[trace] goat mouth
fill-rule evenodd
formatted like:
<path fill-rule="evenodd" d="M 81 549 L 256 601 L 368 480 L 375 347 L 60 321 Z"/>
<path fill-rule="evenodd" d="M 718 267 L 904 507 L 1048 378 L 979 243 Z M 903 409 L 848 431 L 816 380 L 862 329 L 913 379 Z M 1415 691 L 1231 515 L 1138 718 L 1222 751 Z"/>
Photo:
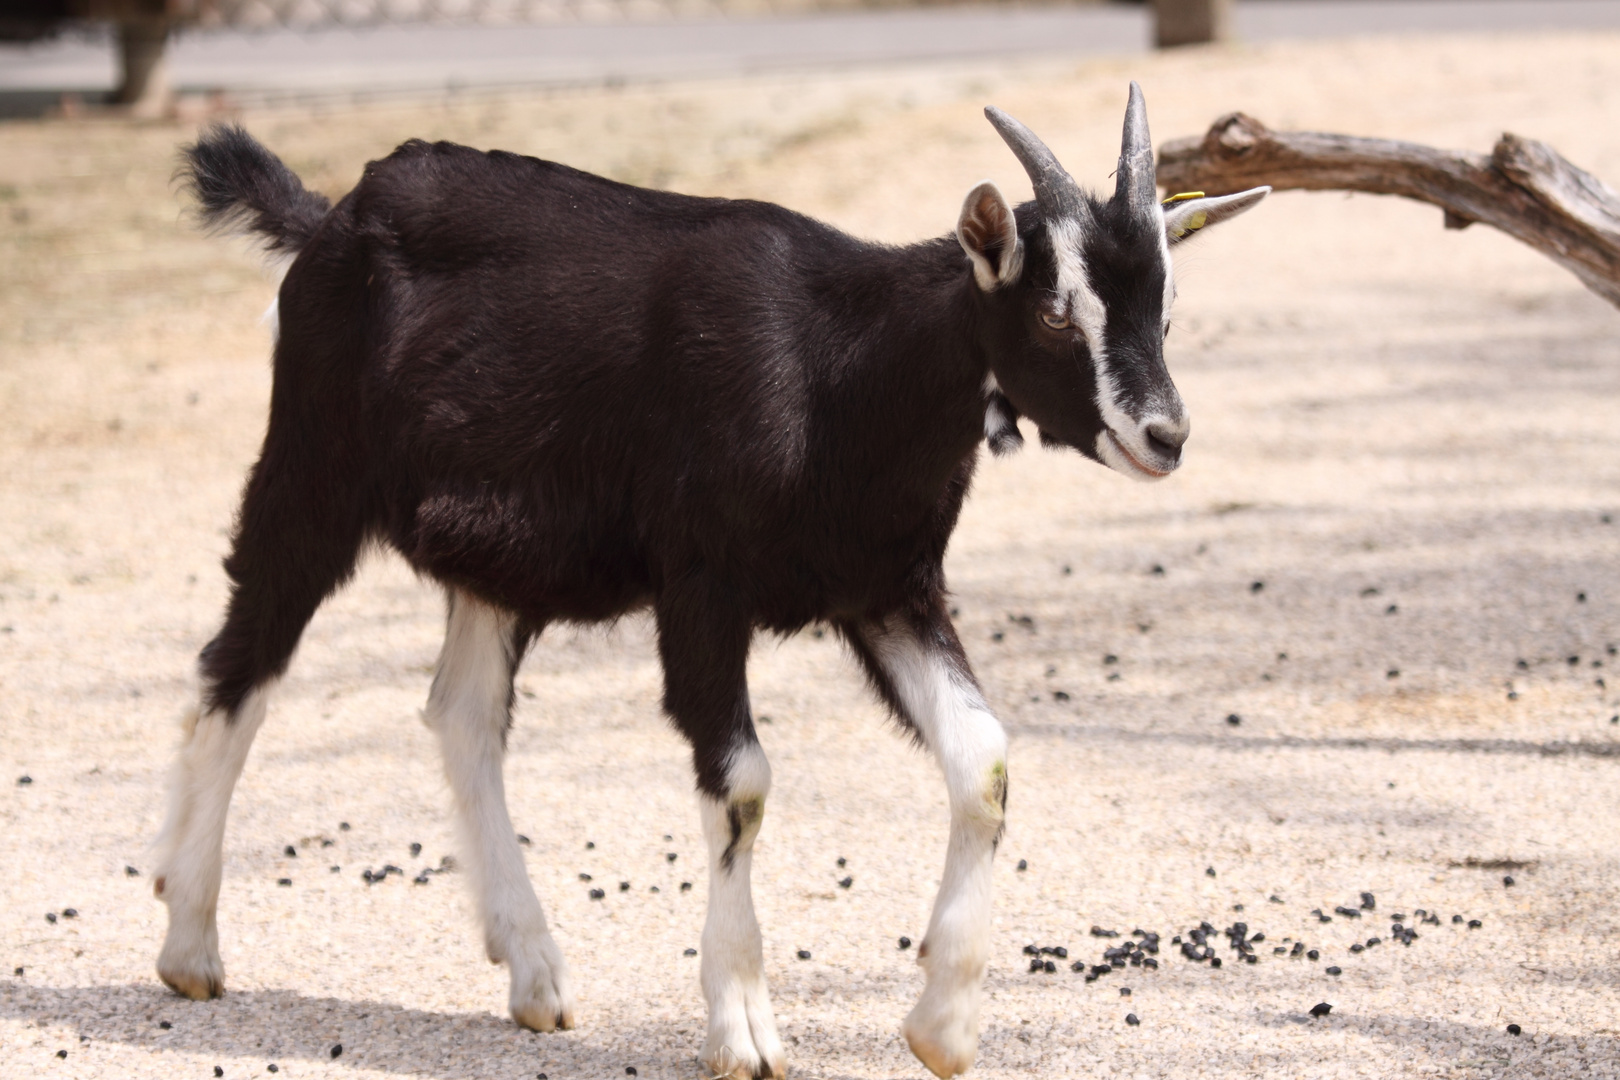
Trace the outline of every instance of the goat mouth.
<path fill-rule="evenodd" d="M 1169 475 L 1175 466 L 1173 465 L 1168 469 L 1158 469 L 1144 463 L 1126 447 L 1123 441 L 1116 435 L 1112 429 L 1106 429 L 1105 434 L 1113 447 L 1129 465 L 1150 479 L 1161 479 Z"/>

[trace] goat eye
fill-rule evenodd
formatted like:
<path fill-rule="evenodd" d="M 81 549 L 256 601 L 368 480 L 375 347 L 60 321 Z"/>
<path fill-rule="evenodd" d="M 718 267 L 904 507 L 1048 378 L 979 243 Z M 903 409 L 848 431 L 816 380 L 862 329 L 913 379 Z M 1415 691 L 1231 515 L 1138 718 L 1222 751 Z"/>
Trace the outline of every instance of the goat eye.
<path fill-rule="evenodd" d="M 1048 313 L 1042 313 L 1042 321 L 1050 328 L 1056 330 L 1062 330 L 1070 327 L 1070 321 L 1065 316 Z"/>

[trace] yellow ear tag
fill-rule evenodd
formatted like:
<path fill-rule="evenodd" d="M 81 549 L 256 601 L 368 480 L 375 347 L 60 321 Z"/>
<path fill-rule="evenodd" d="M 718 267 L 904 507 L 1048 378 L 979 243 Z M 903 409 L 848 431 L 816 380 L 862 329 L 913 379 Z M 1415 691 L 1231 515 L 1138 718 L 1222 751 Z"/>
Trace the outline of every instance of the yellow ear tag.
<path fill-rule="evenodd" d="M 1191 192 L 1179 193 L 1171 196 L 1164 200 L 1163 205 L 1167 206 L 1173 203 L 1190 199 L 1205 197 L 1205 193 L 1200 191 L 1198 192 Z"/>

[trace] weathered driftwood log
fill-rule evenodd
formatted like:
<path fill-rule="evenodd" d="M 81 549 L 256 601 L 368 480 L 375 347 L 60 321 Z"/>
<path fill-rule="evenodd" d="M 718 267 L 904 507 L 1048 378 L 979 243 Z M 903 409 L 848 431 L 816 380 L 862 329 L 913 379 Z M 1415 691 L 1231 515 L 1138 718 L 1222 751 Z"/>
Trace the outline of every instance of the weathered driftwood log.
<path fill-rule="evenodd" d="M 1219 118 L 1203 137 L 1171 141 L 1161 146 L 1157 180 L 1172 191 L 1200 190 L 1214 195 L 1266 184 L 1276 189 L 1348 190 L 1405 196 L 1441 207 L 1446 227 L 1461 229 L 1477 221 L 1489 224 L 1533 247 L 1568 268 L 1596 293 L 1620 307 L 1620 195 L 1540 142 L 1504 133 L 1490 155 L 1449 152 L 1407 142 L 1305 132 L 1273 132 L 1245 113 L 1233 113 Z"/>

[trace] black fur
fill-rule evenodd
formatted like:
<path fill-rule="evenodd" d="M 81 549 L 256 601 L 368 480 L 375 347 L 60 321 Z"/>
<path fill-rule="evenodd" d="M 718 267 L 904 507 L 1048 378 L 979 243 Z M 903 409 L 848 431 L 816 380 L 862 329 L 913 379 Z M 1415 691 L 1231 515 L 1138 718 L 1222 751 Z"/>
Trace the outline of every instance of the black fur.
<path fill-rule="evenodd" d="M 1016 211 L 1027 254 L 1021 281 L 984 294 L 954 237 L 898 248 L 866 243 L 778 206 L 642 190 L 527 157 L 412 141 L 367 168 L 359 185 L 331 209 L 239 128 L 221 128 L 189 149 L 187 173 L 211 223 L 239 220 L 297 256 L 282 285 L 268 435 L 248 482 L 227 568 L 233 587 L 224 627 L 201 656 L 208 704 L 233 713 L 249 690 L 282 672 L 314 608 L 351 575 L 360 546 L 372 538 L 397 549 L 418 571 L 518 614 L 526 638 L 554 620 L 596 622 L 650 605 L 656 614 L 668 712 L 692 743 L 699 788 L 723 799 L 728 757 L 754 738 L 744 667 L 754 631 L 792 632 L 815 620 L 840 626 L 872 669 L 860 628 L 898 612 L 967 670 L 944 609 L 943 557 L 984 439 L 987 374 L 1048 435 L 1087 452 L 1101 429 L 1089 356 L 1077 336 L 1042 329 L 1038 304 L 1052 291 L 1056 268 L 1034 203 Z M 1119 287 L 1149 290 L 1155 327 L 1163 274 L 1121 244 L 1089 255 L 1095 274 L 1135 275 Z"/>

